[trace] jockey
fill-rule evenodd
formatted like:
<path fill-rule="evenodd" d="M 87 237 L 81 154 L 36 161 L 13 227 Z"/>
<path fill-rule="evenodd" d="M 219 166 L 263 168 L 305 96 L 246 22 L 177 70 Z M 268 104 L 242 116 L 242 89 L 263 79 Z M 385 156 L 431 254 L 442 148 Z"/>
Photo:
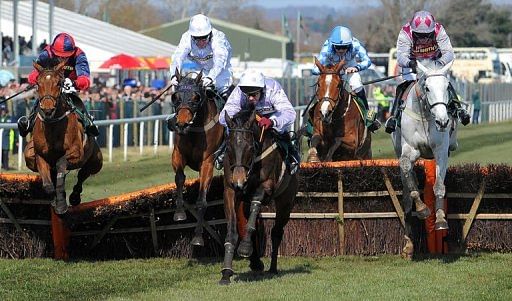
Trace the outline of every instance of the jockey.
<path fill-rule="evenodd" d="M 404 82 L 397 87 L 395 100 L 392 107 L 391 116 L 386 123 L 386 132 L 391 133 L 396 130 L 397 120 L 400 114 L 401 99 L 409 84 L 416 80 L 416 75 L 417 59 L 430 59 L 435 61 L 436 65 L 443 66 L 448 64 L 454 60 L 454 52 L 449 38 L 443 26 L 439 23 L 435 21 L 434 17 L 430 12 L 424 11 L 418 11 L 414 15 L 410 22 L 404 25 L 399 34 L 397 42 L 397 57 L 398 65 L 402 67 L 402 73 L 413 72 L 403 76 Z M 450 100 L 449 107 L 454 110 L 463 125 L 467 125 L 470 120 L 470 116 L 465 110 L 461 108 L 461 104 L 453 87 L 450 82 L 448 89 Z"/>
<path fill-rule="evenodd" d="M 292 105 L 281 86 L 276 80 L 266 77 L 261 73 L 254 70 L 248 69 L 242 74 L 238 85 L 228 99 L 219 117 L 219 123 L 226 127 L 225 112 L 231 117 L 243 109 L 255 110 L 260 118 L 258 122 L 259 126 L 265 129 L 271 128 L 278 132 L 282 138 L 288 145 L 287 154 L 287 162 L 291 175 L 297 171 L 300 164 L 300 155 L 297 149 L 293 143 L 289 133 L 291 126 L 295 123 L 296 113 Z M 222 165 L 224 150 L 221 146 L 220 153 L 217 157 L 216 164 L 218 170 Z"/>
<path fill-rule="evenodd" d="M 88 113 L 82 101 L 76 93 L 76 89 L 81 90 L 87 90 L 90 86 L 90 73 L 88 61 L 84 52 L 78 47 L 76 47 L 73 37 L 67 33 L 59 33 L 54 39 L 52 44 L 46 46 L 37 58 L 37 62 L 41 62 L 55 57 L 63 59 L 67 59 L 67 63 L 64 67 L 64 75 L 65 79 L 63 85 L 63 92 L 67 94 L 72 101 L 74 106 L 81 110 L 86 133 L 93 136 L 98 136 L 99 132 L 97 127 L 93 122 L 92 118 Z M 23 116 L 18 119 L 18 129 L 21 136 L 25 137 L 33 128 L 39 101 L 36 101 L 28 116 Z M 28 77 L 29 84 L 33 85 L 37 84 L 37 78 L 39 74 L 38 70 L 33 70 Z"/>
<path fill-rule="evenodd" d="M 380 128 L 380 124 L 375 118 L 376 116 L 374 111 L 369 109 L 367 98 L 360 76 L 358 72 L 366 69 L 371 65 L 371 61 L 367 54 L 366 50 L 357 39 L 353 37 L 349 28 L 342 26 L 336 26 L 331 32 L 330 36 L 324 43 L 318 58 L 322 65 L 330 66 L 335 65 L 344 59 L 346 68 L 343 76 L 348 82 L 352 91 L 362 100 L 368 113 L 366 118 L 372 122 L 368 129 L 373 132 Z M 313 70 L 313 74 L 318 75 L 320 72 L 316 65 Z"/>
<path fill-rule="evenodd" d="M 206 87 L 213 85 L 225 101 L 233 89 L 232 82 L 232 72 L 230 63 L 232 52 L 231 46 L 224 33 L 212 27 L 209 18 L 201 14 L 197 14 L 190 19 L 189 27 L 188 31 L 183 34 L 179 43 L 172 57 L 172 64 L 169 71 L 173 75 L 176 69 L 181 71 L 182 65 L 185 60 L 189 60 L 196 63 L 198 71 L 203 70 L 203 85 Z"/>

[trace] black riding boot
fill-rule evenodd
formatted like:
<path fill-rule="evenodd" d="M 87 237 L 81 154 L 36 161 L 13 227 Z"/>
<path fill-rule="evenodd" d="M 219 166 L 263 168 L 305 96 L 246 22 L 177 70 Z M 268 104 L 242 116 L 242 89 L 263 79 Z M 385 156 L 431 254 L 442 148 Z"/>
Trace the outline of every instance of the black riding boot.
<path fill-rule="evenodd" d="M 172 132 L 176 130 L 176 127 L 177 117 L 175 113 L 174 113 L 170 115 L 169 116 L 166 120 L 166 122 L 168 130 Z"/>
<path fill-rule="evenodd" d="M 396 130 L 397 122 L 399 118 L 401 111 L 400 109 L 399 109 L 402 104 L 402 98 L 403 94 L 409 85 L 411 83 L 415 81 L 404 81 L 404 82 L 398 85 L 396 91 L 396 96 L 393 102 L 391 111 L 389 119 L 386 122 L 385 131 L 389 134 L 393 133 Z"/>
<path fill-rule="evenodd" d="M 451 83 L 450 83 L 448 87 L 450 102 L 448 106 L 450 108 L 454 111 L 455 115 L 461 122 L 465 127 L 470 121 L 470 116 L 465 109 L 463 109 L 460 101 L 456 93 L 456 92 Z"/>
<path fill-rule="evenodd" d="M 298 170 L 300 166 L 301 157 L 297 147 L 294 144 L 294 143 L 290 141 L 288 145 L 288 157 L 290 174 L 292 175 L 296 173 Z"/>
<path fill-rule="evenodd" d="M 217 170 L 221 170 L 223 167 L 223 163 L 226 147 L 226 138 L 225 138 L 222 143 L 218 150 L 214 152 L 213 157 L 214 155 L 214 165 Z"/>
<path fill-rule="evenodd" d="M 97 126 L 93 123 L 94 118 L 88 112 L 83 102 L 78 95 L 74 94 L 69 94 L 74 106 L 79 109 L 82 113 L 84 119 L 85 129 L 86 134 L 96 137 L 99 136 L 99 130 Z"/>
<path fill-rule="evenodd" d="M 366 124 L 371 123 L 368 127 L 368 129 L 372 132 L 373 132 L 377 131 L 380 127 L 381 126 L 378 120 L 376 120 L 376 113 L 372 110 L 369 109 L 369 107 L 366 95 L 364 88 L 355 94 L 363 101 L 363 103 L 367 112 L 365 123 Z"/>
<path fill-rule="evenodd" d="M 36 108 L 37 108 L 39 104 L 39 100 L 36 100 L 28 116 L 22 116 L 17 120 L 18 129 L 20 136 L 25 137 L 29 134 L 28 133 L 32 132 L 35 122 L 36 112 Z"/>

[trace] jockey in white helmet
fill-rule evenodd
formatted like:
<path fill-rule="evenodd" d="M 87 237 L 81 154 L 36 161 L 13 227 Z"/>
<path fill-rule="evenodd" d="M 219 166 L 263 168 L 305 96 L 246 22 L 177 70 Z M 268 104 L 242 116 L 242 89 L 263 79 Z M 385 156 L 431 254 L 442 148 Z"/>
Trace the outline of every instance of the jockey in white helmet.
<path fill-rule="evenodd" d="M 197 71 L 203 70 L 204 75 L 203 80 L 203 85 L 208 86 L 213 84 L 219 94 L 226 100 L 230 92 L 235 87 L 232 87 L 232 72 L 230 63 L 232 52 L 231 46 L 224 33 L 212 27 L 209 18 L 201 14 L 197 14 L 190 19 L 189 27 L 188 31 L 183 34 L 179 43 L 172 57 L 172 64 L 170 68 L 171 75 L 174 75 L 176 69 L 181 70 L 183 62 L 187 60 L 195 62 L 198 69 Z"/>
<path fill-rule="evenodd" d="M 391 112 L 391 116 L 386 123 L 386 132 L 391 133 L 395 131 L 398 118 L 400 114 L 401 97 L 409 84 L 416 80 L 416 75 L 417 59 L 430 59 L 434 61 L 436 65 L 443 66 L 451 63 L 454 59 L 454 52 L 449 38 L 444 28 L 440 23 L 436 22 L 434 17 L 430 12 L 424 11 L 419 11 L 415 13 L 410 21 L 402 27 L 397 40 L 397 61 L 403 73 L 411 73 L 403 76 L 404 82 L 400 84 L 397 88 L 395 101 Z M 451 83 L 448 88 L 450 95 L 450 104 L 451 108 L 460 119 L 463 125 L 469 124 L 470 118 L 469 114 L 462 108 L 455 91 Z"/>
<path fill-rule="evenodd" d="M 280 84 L 275 80 L 265 76 L 259 71 L 248 69 L 241 75 L 239 83 L 231 94 L 219 116 L 219 123 L 226 127 L 225 113 L 232 117 L 241 110 L 255 110 L 260 117 L 258 125 L 266 129 L 272 128 L 280 134 L 283 141 L 288 142 L 288 164 L 291 174 L 295 173 L 300 163 L 300 156 L 297 149 L 294 145 L 289 133 L 296 119 L 296 112 Z M 223 158 L 222 152 L 217 158 L 216 167 L 222 167 L 220 163 Z"/>
<path fill-rule="evenodd" d="M 356 38 L 352 34 L 349 28 L 342 26 L 337 26 L 333 28 L 329 37 L 324 43 L 319 55 L 318 59 L 322 65 L 331 66 L 335 65 L 345 59 L 345 66 L 343 78 L 348 81 L 351 89 L 363 102 L 368 113 L 367 116 L 372 122 L 369 128 L 372 132 L 379 129 L 380 123 L 375 119 L 376 115 L 373 111 L 369 110 L 366 94 L 360 76 L 358 72 L 366 69 L 371 65 L 371 61 L 367 54 L 366 50 Z M 312 73 L 317 75 L 320 73 L 319 69 L 315 66 Z"/>

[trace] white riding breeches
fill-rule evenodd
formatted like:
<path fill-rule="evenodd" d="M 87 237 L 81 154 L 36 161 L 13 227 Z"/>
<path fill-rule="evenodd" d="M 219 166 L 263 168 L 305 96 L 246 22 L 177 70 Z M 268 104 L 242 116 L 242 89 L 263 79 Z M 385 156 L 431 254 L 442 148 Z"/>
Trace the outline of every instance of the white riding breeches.
<path fill-rule="evenodd" d="M 357 93 L 363 89 L 363 86 L 360 74 L 357 72 L 353 73 L 345 74 L 343 76 L 343 79 L 349 83 L 350 88 L 353 92 Z"/>

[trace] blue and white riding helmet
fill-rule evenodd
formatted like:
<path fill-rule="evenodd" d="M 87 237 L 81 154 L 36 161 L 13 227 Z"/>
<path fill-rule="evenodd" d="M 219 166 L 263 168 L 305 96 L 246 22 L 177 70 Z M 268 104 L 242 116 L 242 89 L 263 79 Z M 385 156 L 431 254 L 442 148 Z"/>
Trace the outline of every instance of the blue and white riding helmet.
<path fill-rule="evenodd" d="M 353 38 L 351 30 L 346 27 L 342 26 L 337 26 L 333 28 L 329 37 L 329 40 L 331 47 L 342 46 L 343 48 L 347 48 L 351 47 L 353 42 L 352 40 Z"/>

